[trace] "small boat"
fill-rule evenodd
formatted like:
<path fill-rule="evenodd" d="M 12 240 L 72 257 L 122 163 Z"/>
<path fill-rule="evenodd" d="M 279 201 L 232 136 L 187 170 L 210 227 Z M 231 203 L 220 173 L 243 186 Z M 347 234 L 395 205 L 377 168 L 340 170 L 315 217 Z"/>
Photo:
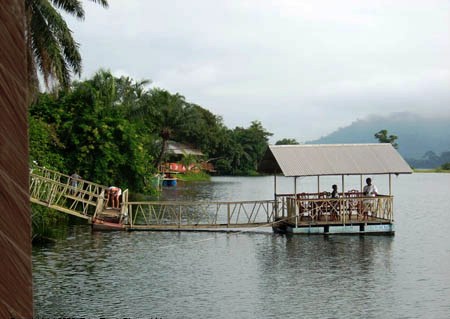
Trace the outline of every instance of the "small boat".
<path fill-rule="evenodd" d="M 177 178 L 171 177 L 173 178 L 171 178 L 166 177 L 162 179 L 162 186 L 168 187 L 172 187 L 177 185 Z"/>
<path fill-rule="evenodd" d="M 162 186 L 167 187 L 173 187 L 177 185 L 177 177 L 175 177 L 178 172 L 176 172 L 172 171 L 168 172 L 167 171 L 162 173 L 163 175 L 163 177 L 161 179 Z"/>

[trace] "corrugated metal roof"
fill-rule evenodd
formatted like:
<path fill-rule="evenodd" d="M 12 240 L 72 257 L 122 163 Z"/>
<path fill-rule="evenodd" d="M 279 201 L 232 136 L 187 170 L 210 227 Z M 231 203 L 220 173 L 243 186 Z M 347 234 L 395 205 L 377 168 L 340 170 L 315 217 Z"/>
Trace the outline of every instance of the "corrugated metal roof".
<path fill-rule="evenodd" d="M 284 176 L 306 176 L 329 175 L 352 175 L 385 174 L 393 173 L 398 174 L 405 174 L 412 173 L 411 168 L 392 145 L 388 143 L 378 143 L 376 144 L 350 144 L 296 145 L 271 145 L 267 150 L 259 166 L 258 171 L 266 173 L 283 173 Z"/>
<path fill-rule="evenodd" d="M 168 153 L 180 155 L 189 154 L 189 155 L 202 156 L 204 155 L 201 151 L 193 148 L 187 145 L 179 143 L 172 141 L 168 141 L 167 149 L 166 152 Z"/>

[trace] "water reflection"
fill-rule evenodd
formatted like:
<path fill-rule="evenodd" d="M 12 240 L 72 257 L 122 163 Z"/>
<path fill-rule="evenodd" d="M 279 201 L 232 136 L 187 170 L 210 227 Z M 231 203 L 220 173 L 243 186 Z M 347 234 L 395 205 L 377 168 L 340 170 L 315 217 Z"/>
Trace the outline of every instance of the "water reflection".
<path fill-rule="evenodd" d="M 166 318 L 378 318 L 448 318 L 450 306 L 450 272 L 448 266 L 450 262 L 450 221 L 441 215 L 450 210 L 450 198 L 448 194 L 450 175 L 415 175 L 393 181 L 398 195 L 395 202 L 397 229 L 396 236 L 283 236 L 270 233 L 246 233 L 228 234 L 157 232 L 91 232 L 89 226 L 77 225 L 69 230 L 64 240 L 59 240 L 53 245 L 33 248 L 33 269 L 35 312 L 42 317 L 135 318 L 161 317 Z M 195 200 L 239 200 L 270 199 L 273 191 L 271 178 L 219 178 L 211 182 L 165 192 L 165 198 L 187 199 L 193 196 Z"/>
<path fill-rule="evenodd" d="M 334 236 L 278 236 L 274 235 L 266 245 L 259 245 L 257 255 L 261 270 L 265 275 L 260 277 L 260 288 L 261 298 L 273 301 L 283 306 L 275 312 L 272 306 L 263 307 L 263 314 L 271 313 L 274 317 L 281 314 L 287 315 L 297 313 L 305 317 L 330 318 L 343 317 L 378 317 L 366 313 L 368 300 L 372 304 L 389 302 L 389 294 L 383 294 L 383 301 L 377 296 L 375 303 L 372 299 L 377 290 L 384 285 L 388 285 L 391 277 L 392 237 Z M 285 300 L 287 294 L 289 300 Z"/>

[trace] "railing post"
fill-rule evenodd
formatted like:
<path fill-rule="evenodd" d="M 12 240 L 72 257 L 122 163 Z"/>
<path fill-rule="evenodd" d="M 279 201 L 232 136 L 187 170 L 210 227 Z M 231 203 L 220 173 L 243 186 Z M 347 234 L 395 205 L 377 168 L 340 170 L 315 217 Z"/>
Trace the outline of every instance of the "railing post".
<path fill-rule="evenodd" d="M 227 203 L 227 228 L 229 228 L 230 227 L 231 219 L 230 204 L 231 203 Z"/>
<path fill-rule="evenodd" d="M 130 226 L 132 229 L 133 225 L 133 216 L 132 205 L 128 205 L 127 203 L 128 207 L 128 211 L 130 220 Z"/>

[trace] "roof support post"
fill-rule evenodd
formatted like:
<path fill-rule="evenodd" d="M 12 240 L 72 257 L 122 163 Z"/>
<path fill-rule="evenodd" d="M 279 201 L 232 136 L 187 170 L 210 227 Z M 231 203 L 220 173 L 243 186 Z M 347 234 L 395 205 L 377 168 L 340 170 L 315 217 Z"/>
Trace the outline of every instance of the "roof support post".
<path fill-rule="evenodd" d="M 362 192 L 363 188 L 363 175 L 360 175 L 360 192 Z"/>
<path fill-rule="evenodd" d="M 274 198 L 276 201 L 277 197 L 277 182 L 276 173 L 274 173 Z"/>
<path fill-rule="evenodd" d="M 277 189 L 277 183 L 276 172 L 274 172 L 274 200 L 275 218 L 276 220 L 279 216 L 278 215 L 278 206 Z"/>
<path fill-rule="evenodd" d="M 297 176 L 295 176 L 294 179 L 294 194 L 296 197 L 297 193 Z"/>
<path fill-rule="evenodd" d="M 317 176 L 317 192 L 319 195 L 320 191 L 320 176 Z"/>
<path fill-rule="evenodd" d="M 342 187 L 341 189 L 344 196 L 345 191 L 345 188 L 344 175 L 341 175 L 341 185 L 342 183 L 341 187 Z"/>
<path fill-rule="evenodd" d="M 393 195 L 392 194 L 392 175 L 393 174 L 389 173 L 389 196 Z"/>

